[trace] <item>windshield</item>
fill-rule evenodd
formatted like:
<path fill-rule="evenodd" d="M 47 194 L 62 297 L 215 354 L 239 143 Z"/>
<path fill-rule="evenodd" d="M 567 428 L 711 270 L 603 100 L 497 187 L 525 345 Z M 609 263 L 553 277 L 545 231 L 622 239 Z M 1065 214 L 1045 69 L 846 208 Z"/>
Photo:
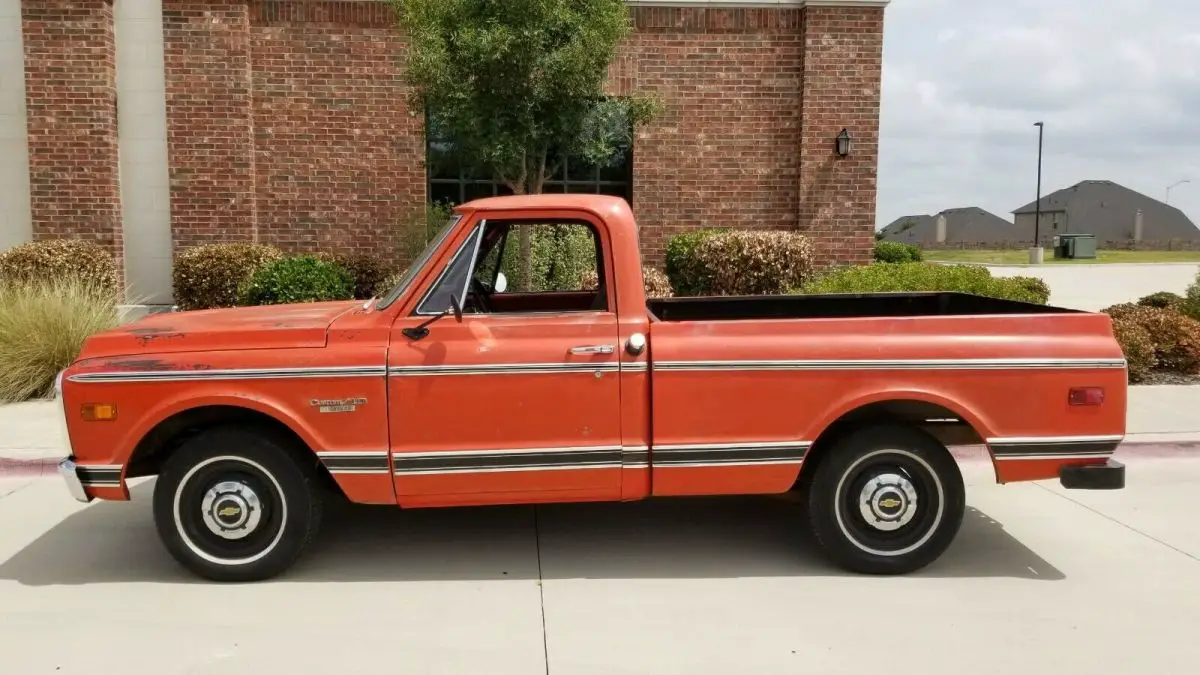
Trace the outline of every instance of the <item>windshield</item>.
<path fill-rule="evenodd" d="M 419 256 L 415 258 L 405 271 L 397 285 L 387 292 L 377 306 L 378 309 L 384 309 L 397 299 L 407 288 L 415 276 L 426 264 L 461 219 L 461 214 L 455 213 L 441 230 L 429 243 Z"/>

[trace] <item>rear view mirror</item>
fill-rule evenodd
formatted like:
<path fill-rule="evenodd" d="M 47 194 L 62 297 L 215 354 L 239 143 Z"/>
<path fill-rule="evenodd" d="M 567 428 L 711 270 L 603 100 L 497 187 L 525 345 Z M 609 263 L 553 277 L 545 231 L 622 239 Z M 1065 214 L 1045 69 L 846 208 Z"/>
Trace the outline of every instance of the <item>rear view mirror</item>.
<path fill-rule="evenodd" d="M 507 287 L 507 281 L 506 277 L 502 272 L 498 272 L 495 281 L 494 292 L 499 293 L 504 293 Z"/>

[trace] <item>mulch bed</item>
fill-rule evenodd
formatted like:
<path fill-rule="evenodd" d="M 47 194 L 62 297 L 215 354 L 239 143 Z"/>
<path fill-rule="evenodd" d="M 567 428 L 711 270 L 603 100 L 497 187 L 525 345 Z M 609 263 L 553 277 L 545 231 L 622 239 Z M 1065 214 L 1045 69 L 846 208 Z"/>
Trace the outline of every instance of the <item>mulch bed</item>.
<path fill-rule="evenodd" d="M 1143 381 L 1131 385 L 1131 386 L 1148 385 L 1195 385 L 1200 384 L 1200 375 L 1190 374 L 1183 374 L 1174 372 L 1162 371 L 1151 371 Z"/>

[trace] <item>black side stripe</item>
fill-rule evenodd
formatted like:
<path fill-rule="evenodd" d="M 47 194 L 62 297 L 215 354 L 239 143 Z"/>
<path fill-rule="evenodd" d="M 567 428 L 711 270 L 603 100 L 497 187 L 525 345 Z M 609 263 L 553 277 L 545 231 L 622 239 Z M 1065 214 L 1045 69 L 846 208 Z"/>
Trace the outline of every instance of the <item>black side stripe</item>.
<path fill-rule="evenodd" d="M 83 466 L 77 466 L 77 474 L 82 484 L 90 486 L 119 486 L 121 482 L 121 468 L 91 468 Z"/>
<path fill-rule="evenodd" d="M 389 470 L 388 457 L 386 453 L 361 454 L 349 453 L 323 453 L 320 460 L 330 472 L 360 472 L 364 473 L 375 472 L 381 472 L 385 473 Z"/>
<path fill-rule="evenodd" d="M 1097 439 L 1061 441 L 1045 440 L 1013 442 L 998 441 L 987 444 L 997 459 L 1030 459 L 1083 458 L 1106 457 L 1114 453 L 1120 442 L 1119 440 Z"/>
<path fill-rule="evenodd" d="M 485 453 L 405 456 L 402 452 L 393 456 L 395 473 L 444 473 L 477 471 L 559 469 L 619 466 L 622 461 L 622 451 L 618 448 L 603 448 L 592 450 L 509 452 L 502 451 Z"/>
<path fill-rule="evenodd" d="M 768 446 L 754 445 L 744 447 L 730 446 L 706 448 L 679 446 L 655 447 L 652 452 L 652 463 L 656 466 L 697 465 L 780 463 L 801 462 L 806 454 L 807 446 L 799 445 Z"/>

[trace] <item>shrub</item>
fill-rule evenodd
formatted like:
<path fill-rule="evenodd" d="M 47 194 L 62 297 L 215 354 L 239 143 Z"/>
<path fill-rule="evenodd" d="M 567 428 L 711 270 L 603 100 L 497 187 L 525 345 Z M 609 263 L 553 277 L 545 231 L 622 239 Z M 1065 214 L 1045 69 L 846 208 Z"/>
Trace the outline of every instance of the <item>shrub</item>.
<path fill-rule="evenodd" d="M 242 291 L 242 304 L 253 305 L 285 304 L 353 299 L 354 279 L 347 269 L 336 263 L 321 259 L 314 255 L 301 255 L 269 261 L 256 270 Z"/>
<path fill-rule="evenodd" d="M 1158 292 L 1140 298 L 1137 302 L 1138 305 L 1163 309 L 1177 310 L 1187 301 L 1184 297 L 1171 292 Z"/>
<path fill-rule="evenodd" d="M 811 294 L 840 293 L 922 292 L 956 292 L 1045 305 L 1045 298 L 1018 279 L 992 277 L 987 268 L 973 265 L 943 265 L 924 263 L 905 263 L 901 264 L 881 264 L 844 268 L 830 273 L 802 286 L 800 292 Z"/>
<path fill-rule="evenodd" d="M 673 291 L 669 280 L 663 272 L 648 266 L 642 266 L 644 288 L 646 297 L 651 298 L 672 297 Z M 596 289 L 598 282 L 598 275 L 594 269 L 582 273 L 580 281 L 580 288 L 588 290 Z"/>
<path fill-rule="evenodd" d="M 1128 374 L 1130 382 L 1139 382 L 1144 381 L 1151 371 L 1155 369 L 1158 364 L 1155 352 L 1155 346 L 1151 335 L 1143 326 L 1131 318 L 1113 318 L 1113 331 L 1116 338 L 1121 347 L 1128 365 Z"/>
<path fill-rule="evenodd" d="M 1191 318 L 1200 320 L 1200 273 L 1186 291 L 1186 295 L 1185 300 L 1179 308 L 1181 313 Z"/>
<path fill-rule="evenodd" d="M 320 253 L 315 255 L 320 259 L 340 265 L 350 273 L 354 283 L 353 298 L 364 300 L 385 292 L 390 286 L 385 285 L 386 280 L 395 275 L 398 271 L 380 256 L 367 253 L 339 254 Z"/>
<path fill-rule="evenodd" d="M 923 258 L 920 248 L 915 245 L 889 241 L 876 241 L 874 248 L 874 258 L 875 262 L 890 263 L 921 262 Z"/>
<path fill-rule="evenodd" d="M 511 228 L 504 248 L 501 269 L 509 280 L 509 286 L 514 290 L 536 292 L 578 290 L 579 281 L 584 273 L 595 270 L 596 248 L 594 236 L 590 228 L 572 224 L 537 224 L 529 226 L 531 245 L 531 277 L 528 281 L 521 279 L 520 262 L 520 227 Z"/>
<path fill-rule="evenodd" d="M 707 274 L 708 269 L 694 254 L 695 249 L 703 240 L 729 230 L 720 228 L 711 228 L 682 233 L 674 236 L 668 242 L 665 253 L 665 273 L 676 295 L 685 296 L 707 295 L 711 293 L 711 281 Z"/>
<path fill-rule="evenodd" d="M 22 281 L 74 279 L 106 289 L 118 290 L 117 261 L 106 249 L 94 242 L 79 240 L 58 239 L 24 243 L 0 253 L 0 280 Z"/>
<path fill-rule="evenodd" d="M 274 247 L 260 244 L 239 242 L 197 246 L 184 251 L 176 258 L 173 273 L 173 290 L 176 303 L 180 309 L 190 310 L 237 306 L 241 289 L 264 264 L 282 258 L 282 253 Z"/>
<path fill-rule="evenodd" d="M 402 220 L 398 228 L 396 239 L 396 260 L 405 266 L 419 255 L 433 238 L 446 225 L 453 213 L 453 207 L 447 204 L 434 202 L 421 209 L 415 210 Z"/>
<path fill-rule="evenodd" d="M 695 268 L 703 269 L 701 289 L 707 294 L 717 296 L 782 294 L 808 280 L 813 268 L 812 248 L 807 237 L 795 232 L 768 230 L 731 230 L 704 237 L 690 252 Z"/>
<path fill-rule="evenodd" d="M 1037 277 L 1017 276 L 1007 278 L 1023 287 L 1037 299 L 1037 304 L 1044 304 L 1048 303 L 1051 293 L 1049 286 L 1045 281 Z"/>
<path fill-rule="evenodd" d="M 1153 344 L 1158 369 L 1187 374 L 1200 373 L 1200 322 L 1170 310 L 1129 303 L 1125 303 L 1101 310 L 1115 319 L 1136 323 L 1147 332 Z"/>
<path fill-rule="evenodd" d="M 14 402 L 51 395 L 55 376 L 77 358 L 86 338 L 95 333 L 115 327 L 119 321 L 116 307 L 121 294 L 112 286 L 67 277 L 36 280 L 12 280 L 0 283 L 0 402 Z"/>

